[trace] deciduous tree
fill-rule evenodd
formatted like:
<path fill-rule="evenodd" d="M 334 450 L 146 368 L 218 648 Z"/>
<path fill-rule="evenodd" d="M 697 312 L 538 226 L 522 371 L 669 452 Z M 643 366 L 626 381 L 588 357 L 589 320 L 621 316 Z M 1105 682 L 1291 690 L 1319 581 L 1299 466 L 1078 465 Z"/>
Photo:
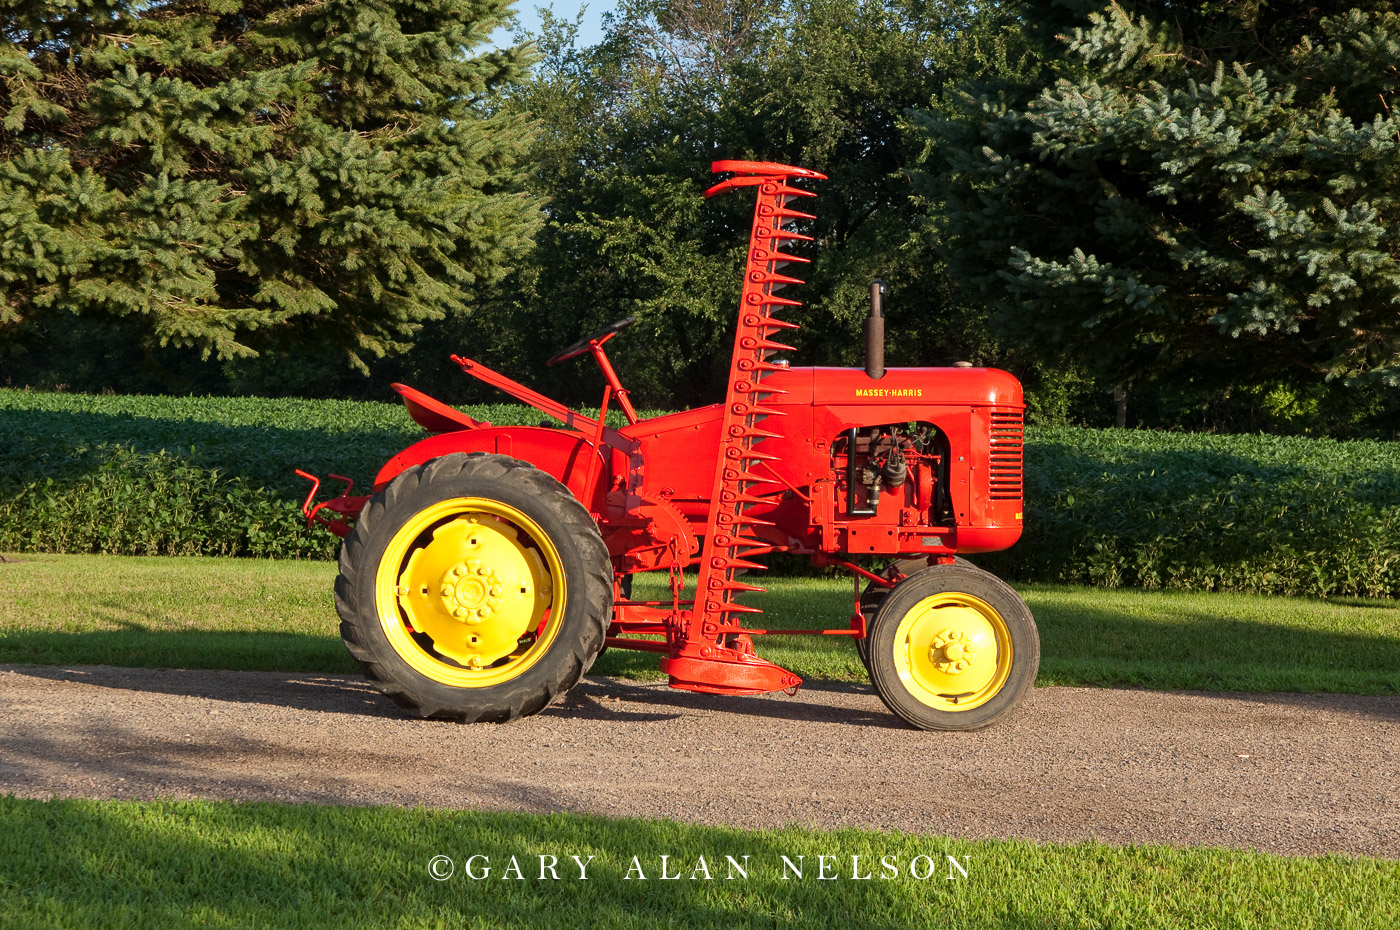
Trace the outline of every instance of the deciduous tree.
<path fill-rule="evenodd" d="M 717 397 L 727 368 L 741 261 L 753 204 L 744 196 L 702 200 L 715 158 L 756 158 L 821 169 L 832 180 L 815 184 L 812 263 L 796 272 L 810 283 L 793 293 L 807 305 L 792 318 L 802 324 L 796 357 L 812 363 L 853 363 L 860 357 L 860 329 L 872 277 L 890 284 L 891 363 L 948 363 L 986 348 L 977 313 L 954 304 L 942 266 L 918 231 L 919 216 L 904 169 L 910 152 L 901 122 L 908 107 L 929 105 L 949 80 L 964 76 L 977 53 L 966 37 L 980 22 L 976 4 L 906 0 L 774 0 L 760 4 L 723 0 L 635 0 L 623 3 L 599 45 L 580 49 L 564 23 L 555 22 L 540 36 L 545 58 L 538 80 L 511 101 L 539 118 L 544 130 L 535 152 L 548 220 L 512 308 L 505 312 L 538 320 L 541 356 L 605 322 L 636 314 L 642 323 L 611 344 L 627 381 L 650 404 L 676 404 Z M 578 365 L 561 387 L 591 397 L 597 377 Z"/>

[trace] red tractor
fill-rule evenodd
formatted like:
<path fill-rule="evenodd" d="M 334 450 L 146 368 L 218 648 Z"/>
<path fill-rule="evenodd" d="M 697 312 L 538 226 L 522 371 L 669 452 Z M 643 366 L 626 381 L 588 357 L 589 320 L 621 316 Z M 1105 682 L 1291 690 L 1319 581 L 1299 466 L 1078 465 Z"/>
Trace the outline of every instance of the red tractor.
<path fill-rule="evenodd" d="M 795 183 L 825 176 L 806 169 L 764 162 L 718 161 L 712 169 L 731 174 L 705 195 L 751 186 L 757 197 L 724 402 L 640 420 L 603 347 L 635 321 L 630 318 L 605 327 L 556 354 L 549 365 L 592 354 L 605 380 L 598 416 L 586 417 L 470 359 L 452 356 L 466 373 L 544 412 L 564 427 L 491 426 L 403 385 L 395 385 L 411 417 L 433 435 L 401 451 L 379 471 L 370 496 L 341 495 L 318 505 L 316 481 L 303 510 L 344 538 L 335 595 L 344 641 L 371 680 L 401 705 L 424 717 L 500 721 L 538 712 L 577 682 L 605 647 L 656 652 L 674 688 L 721 694 L 754 694 L 798 688 L 801 679 L 755 654 L 752 637 L 761 633 L 852 636 L 881 698 L 895 714 L 919 728 L 971 731 L 1007 714 L 1032 686 L 1040 655 L 1033 615 L 1012 588 L 957 556 L 1009 548 L 1021 534 L 1023 398 L 1019 382 L 1004 371 L 971 367 L 884 369 L 880 285 L 873 284 L 865 369 L 796 368 L 774 355 L 790 348 L 777 339 L 796 324 L 779 318 L 799 304 L 778 291 L 802 282 L 779 272 L 785 264 L 806 260 L 783 252 L 784 240 L 808 240 L 791 227 L 812 216 L 789 208 L 795 198 L 814 196 Z M 853 615 L 845 628 L 772 631 L 749 625 L 760 609 L 741 603 L 762 555 L 791 552 L 854 573 Z M 632 574 L 667 571 L 671 596 L 655 601 L 631 599 Z M 887 558 L 880 573 L 856 565 L 856 556 Z M 620 429 L 605 424 L 614 401 L 627 421 Z"/>

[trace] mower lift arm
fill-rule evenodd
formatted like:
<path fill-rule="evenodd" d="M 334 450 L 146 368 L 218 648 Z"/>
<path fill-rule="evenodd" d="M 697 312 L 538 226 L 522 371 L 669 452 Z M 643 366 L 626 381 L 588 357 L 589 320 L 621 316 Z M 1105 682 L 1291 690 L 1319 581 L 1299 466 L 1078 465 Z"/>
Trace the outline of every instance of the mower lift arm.
<path fill-rule="evenodd" d="M 451 360 L 460 366 L 464 372 L 532 406 L 562 423 L 568 428 L 581 432 L 592 441 L 594 434 L 600 434 L 604 443 L 625 452 L 633 449 L 636 443 L 613 429 L 567 407 L 478 362 L 452 354 Z"/>

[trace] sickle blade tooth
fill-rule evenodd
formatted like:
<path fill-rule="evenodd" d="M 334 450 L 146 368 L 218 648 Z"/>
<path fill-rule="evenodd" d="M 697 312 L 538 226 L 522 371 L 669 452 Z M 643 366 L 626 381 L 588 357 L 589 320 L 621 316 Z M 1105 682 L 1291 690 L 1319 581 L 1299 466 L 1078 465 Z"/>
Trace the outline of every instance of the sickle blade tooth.
<path fill-rule="evenodd" d="M 772 285 L 783 284 L 802 284 L 806 283 L 804 280 L 782 275 L 775 272 L 759 271 L 750 275 L 751 280 Z"/>
<path fill-rule="evenodd" d="M 778 216 L 784 219 L 816 219 L 815 215 L 799 211 L 787 209 L 786 206 L 775 211 Z"/>
<path fill-rule="evenodd" d="M 794 351 L 795 347 L 786 344 L 780 343 L 765 338 L 758 341 L 761 348 L 768 349 L 775 351 Z"/>
<path fill-rule="evenodd" d="M 712 588 L 712 590 L 727 590 L 745 592 L 765 592 L 768 590 L 762 587 L 731 580 L 727 580 L 722 582 L 718 588 Z"/>

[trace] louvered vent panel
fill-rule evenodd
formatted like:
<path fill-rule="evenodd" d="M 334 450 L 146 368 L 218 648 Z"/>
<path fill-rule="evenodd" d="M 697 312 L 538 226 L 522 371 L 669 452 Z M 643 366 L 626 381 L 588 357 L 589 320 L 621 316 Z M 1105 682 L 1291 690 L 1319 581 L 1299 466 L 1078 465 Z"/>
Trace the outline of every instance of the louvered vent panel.
<path fill-rule="evenodd" d="M 994 500 L 1005 500 L 1020 499 L 1023 495 L 1023 414 L 1019 412 L 993 412 L 991 416 L 990 437 L 990 478 L 989 499 Z"/>

